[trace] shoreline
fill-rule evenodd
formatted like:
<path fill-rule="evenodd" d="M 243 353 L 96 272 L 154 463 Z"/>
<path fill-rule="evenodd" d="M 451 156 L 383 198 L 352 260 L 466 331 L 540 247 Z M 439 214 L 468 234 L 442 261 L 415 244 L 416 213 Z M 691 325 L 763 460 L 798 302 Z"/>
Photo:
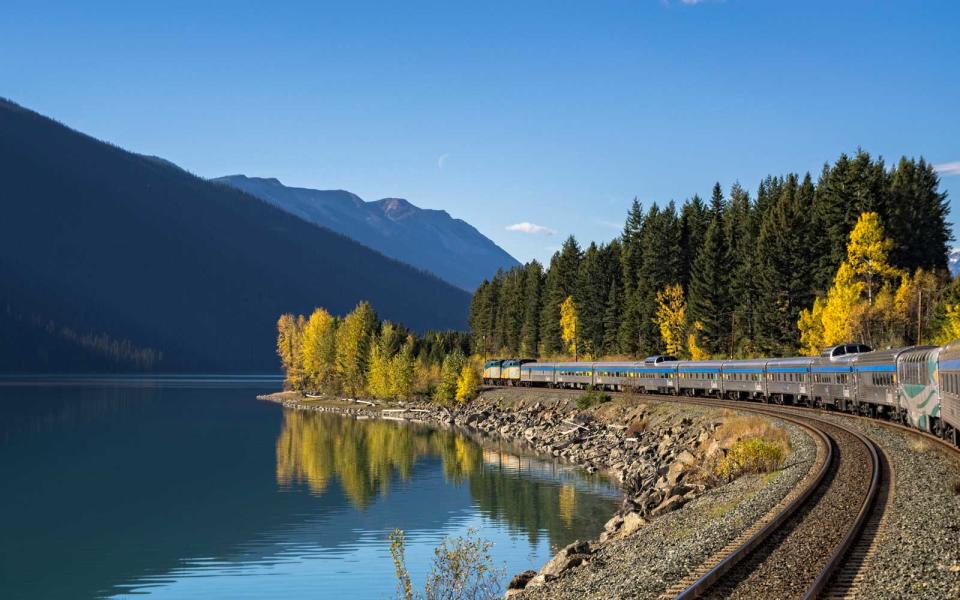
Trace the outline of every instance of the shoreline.
<path fill-rule="evenodd" d="M 381 403 L 374 405 L 335 398 L 307 398 L 296 391 L 259 395 L 256 399 L 273 402 L 290 409 L 338 414 L 349 417 L 417 422 L 443 428 L 456 428 L 468 435 L 478 434 L 521 445 L 540 456 L 575 465 L 591 473 L 605 474 L 618 484 L 623 494 L 620 508 L 605 525 L 598 539 L 575 542 L 562 549 L 538 571 L 527 571 L 513 577 L 506 596 L 533 597 L 580 596 L 584 571 L 601 569 L 600 579 L 614 578 L 618 584 L 630 577 L 627 573 L 605 572 L 603 565 L 614 547 L 617 554 L 644 551 L 646 535 L 633 535 L 664 520 L 669 515 L 684 513 L 711 526 L 719 513 L 736 513 L 731 503 L 740 497 L 745 505 L 754 496 L 763 502 L 746 508 L 760 514 L 777 503 L 804 477 L 815 461 L 815 445 L 808 435 L 775 419 L 760 417 L 789 431 L 793 448 L 783 469 L 763 476 L 744 476 L 727 483 L 710 479 L 702 466 L 727 448 L 720 428 L 735 415 L 719 409 L 621 397 L 591 408 L 577 409 L 574 395 L 557 395 L 549 390 L 485 389 L 475 401 L 448 407 L 429 402 Z M 686 559 L 683 567 L 665 563 L 658 590 L 697 566 Z M 753 515 L 718 532 L 716 543 L 698 544 L 698 552 L 708 552 L 734 533 L 737 526 L 745 527 Z M 739 489 L 732 501 L 729 492 Z M 679 510 L 690 504 L 691 511 Z"/>

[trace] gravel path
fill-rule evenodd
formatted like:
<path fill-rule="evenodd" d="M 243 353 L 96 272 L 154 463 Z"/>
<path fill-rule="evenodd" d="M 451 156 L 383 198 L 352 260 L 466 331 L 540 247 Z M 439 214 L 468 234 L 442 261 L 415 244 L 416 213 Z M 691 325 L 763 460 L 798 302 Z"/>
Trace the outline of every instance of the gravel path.
<path fill-rule="evenodd" d="M 683 508 L 652 521 L 631 536 L 603 544 L 586 565 L 563 573 L 559 578 L 536 588 L 525 590 L 516 597 L 541 599 L 568 598 L 579 600 L 586 598 L 654 598 L 729 543 L 742 531 L 757 521 L 782 499 L 807 473 L 816 460 L 816 443 L 798 427 L 781 422 L 790 432 L 793 451 L 785 468 L 778 472 L 764 476 L 749 476 L 712 490 Z"/>
<path fill-rule="evenodd" d="M 879 535 L 873 557 L 858 590 L 858 597 L 865 599 L 927 598 L 931 599 L 960 598 L 960 497 L 953 489 L 953 483 L 960 481 L 960 457 L 918 436 L 865 421 L 837 416 L 825 416 L 857 429 L 875 441 L 885 453 L 895 472 L 894 496 L 891 511 L 887 514 Z"/>

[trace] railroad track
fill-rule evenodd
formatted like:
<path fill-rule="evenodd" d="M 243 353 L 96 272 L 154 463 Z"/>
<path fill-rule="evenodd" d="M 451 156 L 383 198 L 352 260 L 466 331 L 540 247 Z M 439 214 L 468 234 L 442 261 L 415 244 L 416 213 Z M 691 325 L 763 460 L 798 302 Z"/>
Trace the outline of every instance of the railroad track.
<path fill-rule="evenodd" d="M 799 485 L 765 516 L 692 572 L 669 588 L 661 597 L 688 600 L 694 598 L 854 598 L 866 570 L 892 496 L 892 471 L 881 450 L 868 438 L 856 430 L 818 416 L 815 411 L 794 407 L 718 399 L 639 395 L 638 399 L 694 404 L 756 413 L 781 419 L 803 428 L 813 436 L 819 446 L 818 461 Z"/>
<path fill-rule="evenodd" d="M 845 597 L 856 592 L 856 585 L 878 529 L 882 511 L 873 511 L 878 495 L 886 493 L 883 456 L 870 440 L 856 431 L 809 416 L 789 414 L 777 407 L 763 405 L 745 406 L 738 402 L 708 399 L 673 399 L 678 401 L 765 414 L 798 425 L 812 434 L 820 447 L 818 462 L 805 479 L 765 517 L 664 593 L 663 598 L 814 598 L 826 594 Z"/>

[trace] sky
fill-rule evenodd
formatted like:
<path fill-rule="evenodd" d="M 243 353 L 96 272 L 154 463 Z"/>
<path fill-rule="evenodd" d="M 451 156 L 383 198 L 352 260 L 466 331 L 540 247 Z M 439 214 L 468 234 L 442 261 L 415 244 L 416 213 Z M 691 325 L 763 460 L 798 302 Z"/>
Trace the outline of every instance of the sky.
<path fill-rule="evenodd" d="M 726 189 L 737 180 L 751 191 L 765 174 L 819 172 L 824 163 L 860 147 L 893 163 L 902 155 L 922 157 L 941 167 L 941 188 L 951 195 L 952 223 L 960 211 L 960 2 L 697 0 L 442 2 L 54 2 L 4 0 L 0 29 L 0 95 L 131 151 L 161 156 L 205 178 L 233 174 L 279 178 L 286 185 L 351 191 L 368 200 L 401 196 L 422 207 L 442 209 L 470 223 L 520 260 L 547 260 L 570 233 L 583 244 L 615 238 L 634 197 L 646 205 L 708 194 L 716 180 Z"/>

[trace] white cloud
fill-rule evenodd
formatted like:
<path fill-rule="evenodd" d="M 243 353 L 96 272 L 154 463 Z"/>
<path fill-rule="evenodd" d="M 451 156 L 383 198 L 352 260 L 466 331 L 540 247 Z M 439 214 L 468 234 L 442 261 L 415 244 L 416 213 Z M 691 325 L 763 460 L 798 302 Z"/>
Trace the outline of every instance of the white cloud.
<path fill-rule="evenodd" d="M 437 166 L 439 169 L 443 169 L 448 158 L 449 158 L 450 154 L 448 153 L 443 153 L 437 160 Z"/>
<path fill-rule="evenodd" d="M 942 163 L 934 165 L 935 172 L 945 176 L 955 176 L 960 175 L 960 161 L 955 161 L 953 162 Z"/>
<path fill-rule="evenodd" d="M 528 222 L 523 222 L 509 225 L 504 228 L 508 231 L 518 232 L 530 234 L 534 234 L 555 235 L 556 231 L 547 227 Z"/>

